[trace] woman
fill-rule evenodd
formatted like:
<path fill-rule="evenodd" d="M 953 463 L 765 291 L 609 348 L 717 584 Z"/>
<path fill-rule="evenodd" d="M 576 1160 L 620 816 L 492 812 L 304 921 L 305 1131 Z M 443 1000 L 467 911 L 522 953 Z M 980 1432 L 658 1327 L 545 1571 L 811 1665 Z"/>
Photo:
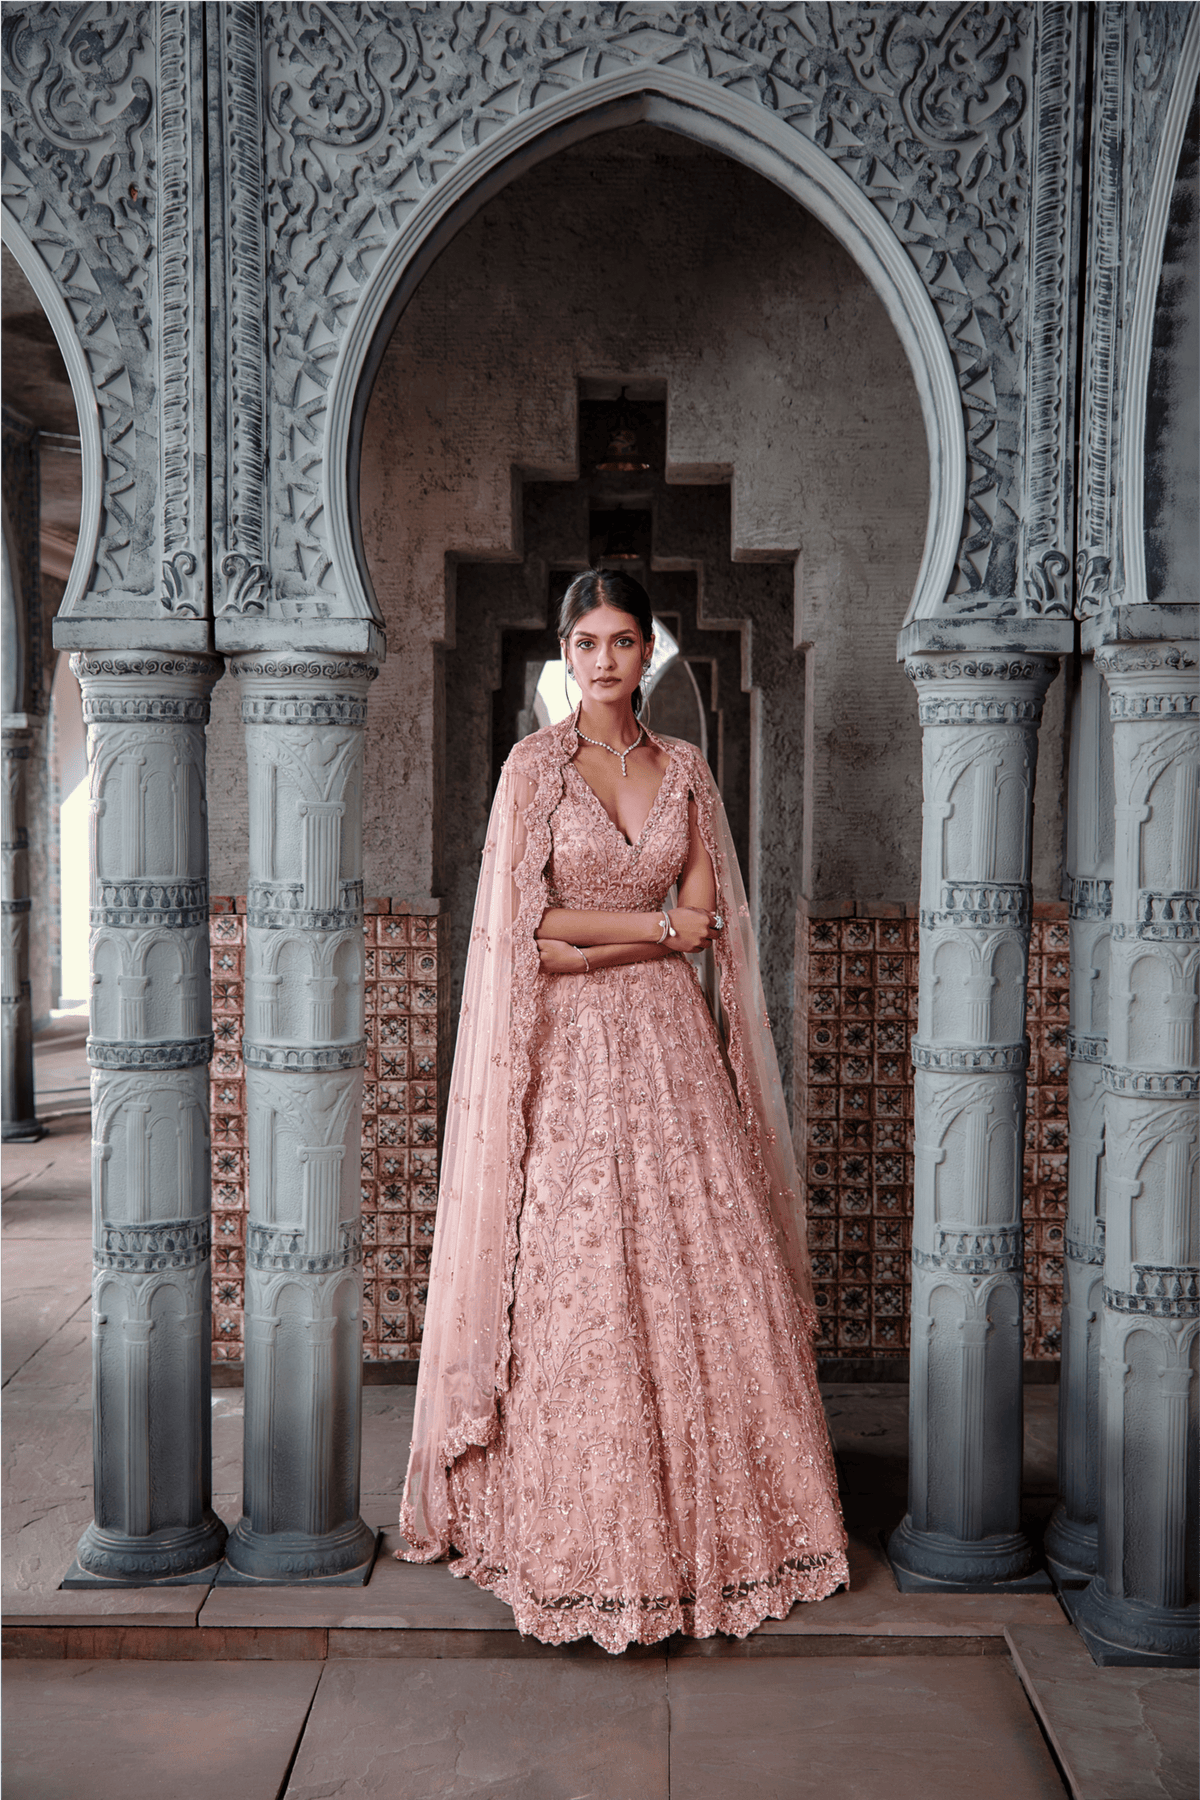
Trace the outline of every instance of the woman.
<path fill-rule="evenodd" d="M 460 1552 L 453 1568 L 510 1603 L 521 1631 L 550 1643 L 590 1635 L 612 1652 L 674 1633 L 739 1635 L 847 1582 L 846 1543 L 810 1339 L 813 1320 L 792 1150 L 745 901 L 723 810 L 702 756 L 689 744 L 657 738 L 636 717 L 654 642 L 648 595 L 624 573 L 587 571 L 569 586 L 559 617 L 564 656 L 582 695 L 574 717 L 520 742 L 506 762 L 493 807 L 475 913 L 450 1099 L 412 1450 L 400 1523 L 412 1561 Z M 720 981 L 721 1039 L 689 957 L 711 946 Z"/>

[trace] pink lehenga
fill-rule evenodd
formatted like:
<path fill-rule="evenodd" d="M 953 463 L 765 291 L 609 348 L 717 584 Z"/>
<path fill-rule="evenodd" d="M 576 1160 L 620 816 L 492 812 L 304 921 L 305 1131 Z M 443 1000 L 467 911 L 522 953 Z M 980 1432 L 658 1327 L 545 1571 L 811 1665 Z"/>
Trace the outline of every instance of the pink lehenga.
<path fill-rule="evenodd" d="M 845 1536 L 811 1344 L 813 1317 L 799 1190 L 745 899 L 720 800 L 699 752 L 672 740 L 663 783 L 637 845 L 629 845 L 572 763 L 576 742 L 570 720 L 519 743 L 505 766 L 493 808 L 475 914 L 450 1099 L 412 1449 L 400 1524 L 412 1561 L 460 1553 L 450 1566 L 509 1603 L 521 1632 L 552 1643 L 589 1635 L 612 1652 L 675 1633 L 740 1635 L 848 1582 Z M 684 957 L 551 978 L 541 973 L 534 934 L 546 906 L 641 910 L 659 907 L 682 870 L 689 846 L 689 797 L 713 865 L 726 929 L 716 944 L 719 1029 L 693 964 Z"/>

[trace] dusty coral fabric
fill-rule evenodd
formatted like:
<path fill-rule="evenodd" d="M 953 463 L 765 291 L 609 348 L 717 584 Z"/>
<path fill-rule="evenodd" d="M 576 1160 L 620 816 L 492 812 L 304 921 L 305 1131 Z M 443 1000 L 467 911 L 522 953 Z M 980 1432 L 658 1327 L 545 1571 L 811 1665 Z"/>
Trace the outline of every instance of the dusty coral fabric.
<path fill-rule="evenodd" d="M 454 1568 L 511 1603 L 520 1629 L 550 1643 L 588 1634 L 613 1652 L 675 1632 L 741 1634 L 847 1581 L 845 1538 L 810 1340 L 812 1320 L 786 1253 L 762 1148 L 769 1131 L 750 1129 L 729 1073 L 753 1090 L 753 1074 L 735 1040 L 766 1021 L 734 1017 L 729 1068 L 693 966 L 677 959 L 536 982 L 522 1061 L 520 1201 L 510 1224 L 504 1359 L 493 1417 L 437 1458 L 445 1477 L 430 1507 L 422 1468 L 411 1472 L 401 1524 L 415 1557 L 459 1550 Z M 641 910 L 660 904 L 687 857 L 689 797 L 713 803 L 705 765 L 688 745 L 671 745 L 666 776 L 638 844 L 628 845 L 567 756 L 546 818 L 548 855 L 540 871 L 544 904 Z M 711 850 L 720 876 L 725 849 L 713 836 Z M 723 907 L 745 897 L 719 890 Z"/>

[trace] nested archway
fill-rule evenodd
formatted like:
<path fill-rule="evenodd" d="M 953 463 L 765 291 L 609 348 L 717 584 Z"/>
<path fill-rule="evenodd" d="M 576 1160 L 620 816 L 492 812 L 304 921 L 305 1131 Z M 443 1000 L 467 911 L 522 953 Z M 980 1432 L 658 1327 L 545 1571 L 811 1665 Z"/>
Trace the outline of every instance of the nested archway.
<path fill-rule="evenodd" d="M 829 156 L 770 112 L 692 77 L 658 69 L 599 79 L 501 128 L 468 150 L 421 203 L 386 249 L 365 284 L 339 350 L 328 399 L 323 485 L 330 546 L 340 588 L 360 616 L 377 616 L 365 563 L 358 509 L 358 475 L 363 423 L 375 374 L 395 322 L 440 252 L 487 201 L 522 173 L 565 148 L 601 132 L 644 121 L 695 139 L 759 171 L 815 216 L 849 252 L 883 301 L 911 365 L 923 416 L 929 455 L 930 497 L 922 562 L 907 617 L 924 617 L 936 611 L 950 588 L 961 535 L 966 478 L 966 449 L 959 389 L 942 324 L 911 258 L 883 215 Z"/>

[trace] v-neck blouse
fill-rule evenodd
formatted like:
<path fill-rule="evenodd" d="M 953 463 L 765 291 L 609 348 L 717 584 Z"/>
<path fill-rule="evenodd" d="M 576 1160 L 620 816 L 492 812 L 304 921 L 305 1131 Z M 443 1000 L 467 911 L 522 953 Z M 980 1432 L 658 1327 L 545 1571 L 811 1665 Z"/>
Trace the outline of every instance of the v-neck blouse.
<path fill-rule="evenodd" d="M 548 871 L 554 902 L 563 907 L 621 911 L 640 911 L 658 907 L 688 860 L 689 838 L 687 759 L 678 753 L 679 746 L 667 743 L 668 764 L 637 843 L 630 844 L 572 760 L 567 763 L 563 796 L 551 818 L 552 851 Z"/>

